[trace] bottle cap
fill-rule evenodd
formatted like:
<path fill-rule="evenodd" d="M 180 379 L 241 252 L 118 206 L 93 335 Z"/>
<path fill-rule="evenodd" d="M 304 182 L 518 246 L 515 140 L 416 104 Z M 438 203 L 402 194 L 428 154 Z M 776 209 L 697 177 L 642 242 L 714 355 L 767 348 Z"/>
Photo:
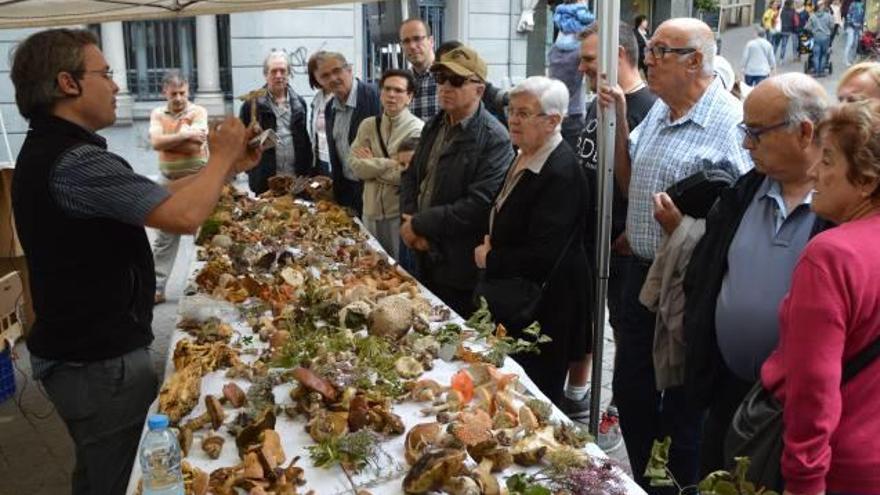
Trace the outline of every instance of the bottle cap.
<path fill-rule="evenodd" d="M 166 415 L 162 414 L 151 414 L 148 418 L 148 426 L 149 430 L 156 430 L 158 429 L 167 428 L 169 424 L 169 419 Z"/>

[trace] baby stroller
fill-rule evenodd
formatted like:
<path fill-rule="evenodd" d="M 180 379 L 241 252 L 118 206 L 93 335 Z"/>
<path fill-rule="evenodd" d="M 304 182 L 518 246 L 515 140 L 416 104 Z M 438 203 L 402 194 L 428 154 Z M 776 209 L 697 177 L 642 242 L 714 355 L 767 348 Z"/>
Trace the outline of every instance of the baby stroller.
<path fill-rule="evenodd" d="M 804 30 L 799 34 L 800 44 L 800 55 L 806 55 L 804 63 L 804 74 L 814 74 L 813 67 L 813 56 L 814 36 L 808 31 Z M 829 44 L 825 58 L 825 64 L 822 68 L 822 72 L 827 75 L 833 74 L 832 52 L 832 48 Z"/>

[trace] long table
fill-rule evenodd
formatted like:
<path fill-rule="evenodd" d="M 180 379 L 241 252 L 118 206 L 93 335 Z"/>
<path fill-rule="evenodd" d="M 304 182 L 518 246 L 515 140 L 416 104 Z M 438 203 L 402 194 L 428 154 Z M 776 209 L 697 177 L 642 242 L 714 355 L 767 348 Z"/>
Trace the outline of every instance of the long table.
<path fill-rule="evenodd" d="M 339 466 L 326 469 L 313 466 L 306 447 L 315 444 L 307 432 L 302 417 L 292 419 L 279 413 L 275 426 L 288 459 L 300 456 L 297 465 L 305 470 L 306 485 L 299 489 L 299 494 L 313 490 L 316 495 L 353 494 L 352 483 Z M 363 488 L 374 494 L 403 494 L 402 481 L 409 467 L 404 460 L 404 434 L 389 439 L 382 444 L 384 464 L 381 470 L 382 478 L 376 479 L 377 473 L 368 469 L 352 478 Z M 187 459 L 190 464 L 209 474 L 215 469 L 234 466 L 240 462 L 235 445 L 235 439 L 222 427 L 212 434 L 225 436 L 226 440 L 219 459 L 210 459 L 200 447 L 200 439 L 206 432 L 197 432 Z M 200 401 L 186 418 L 193 418 L 205 412 L 204 395 L 211 394 L 221 398 L 223 385 L 232 381 L 246 391 L 251 384 L 247 380 L 226 378 L 224 369 L 206 374 L 202 379 Z M 433 417 L 423 415 L 418 411 L 427 404 L 407 401 L 394 404 L 394 412 L 401 417 L 408 430 L 416 424 L 434 421 Z M 513 358 L 507 357 L 501 371 L 508 373 L 516 373 L 523 388 L 537 399 L 550 402 Z M 460 361 L 447 362 L 436 358 L 433 368 L 421 377 L 435 379 L 439 384 L 448 383 L 453 375 L 465 365 Z M 170 341 L 165 370 L 166 381 L 175 370 L 172 358 L 174 348 L 181 339 L 190 338 L 183 330 L 175 329 Z M 251 329 L 244 321 L 227 311 L 224 320 L 243 335 L 252 335 Z M 278 405 L 292 402 L 288 395 L 293 384 L 287 383 L 276 386 L 272 391 Z M 127 491 L 128 495 L 135 493 L 141 476 L 139 460 L 135 459 Z M 627 493 L 637 495 L 645 493 L 635 482 L 616 467 Z M 192 296 L 185 295 L 179 306 L 182 311 L 190 311 L 194 297 L 204 301 L 205 296 L 200 294 Z M 592 457 L 605 458 L 605 453 L 594 443 L 590 443 L 583 450 Z M 421 294 L 433 305 L 444 304 L 436 296 L 420 284 Z M 194 260 L 190 267 L 189 285 L 194 286 L 195 277 L 203 264 Z M 497 476 L 502 487 L 506 476 L 528 470 L 514 466 Z M 553 420 L 570 421 L 557 407 L 553 405 Z M 370 237 L 367 242 L 379 252 L 383 252 L 375 238 Z M 463 323 L 462 318 L 452 313 L 450 322 Z M 227 409 L 227 423 L 234 417 L 237 411 Z M 158 398 L 150 407 L 150 414 L 158 410 Z M 218 309 L 229 303 L 217 302 Z M 250 356 L 242 356 L 242 360 L 256 359 Z"/>

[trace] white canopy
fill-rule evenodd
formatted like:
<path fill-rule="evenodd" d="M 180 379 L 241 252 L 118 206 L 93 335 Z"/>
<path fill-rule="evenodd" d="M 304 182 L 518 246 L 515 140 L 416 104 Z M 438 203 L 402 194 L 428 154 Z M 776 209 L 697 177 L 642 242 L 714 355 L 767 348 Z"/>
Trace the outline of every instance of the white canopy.
<path fill-rule="evenodd" d="M 200 15 L 295 8 L 341 3 L 350 3 L 352 0 L 0 0 L 0 28 L 41 27 L 97 23 L 114 21 L 185 17 Z"/>

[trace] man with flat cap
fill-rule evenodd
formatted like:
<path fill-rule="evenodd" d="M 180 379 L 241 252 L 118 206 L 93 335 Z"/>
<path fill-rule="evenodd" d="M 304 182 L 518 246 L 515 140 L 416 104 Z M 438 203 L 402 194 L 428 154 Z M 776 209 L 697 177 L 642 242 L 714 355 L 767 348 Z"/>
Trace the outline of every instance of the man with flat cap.
<path fill-rule="evenodd" d="M 461 316 L 467 318 L 474 310 L 472 295 L 477 279 L 477 268 L 473 260 L 473 248 L 482 242 L 481 235 L 486 230 L 490 206 L 504 179 L 504 174 L 514 155 L 507 131 L 483 106 L 481 98 L 486 86 L 487 68 L 482 58 L 468 46 L 462 46 L 446 53 L 430 67 L 438 86 L 438 103 L 441 110 L 426 125 L 411 164 L 403 174 L 401 185 L 401 201 L 402 223 L 400 231 L 405 244 L 416 252 L 417 274 L 420 281 Z"/>

